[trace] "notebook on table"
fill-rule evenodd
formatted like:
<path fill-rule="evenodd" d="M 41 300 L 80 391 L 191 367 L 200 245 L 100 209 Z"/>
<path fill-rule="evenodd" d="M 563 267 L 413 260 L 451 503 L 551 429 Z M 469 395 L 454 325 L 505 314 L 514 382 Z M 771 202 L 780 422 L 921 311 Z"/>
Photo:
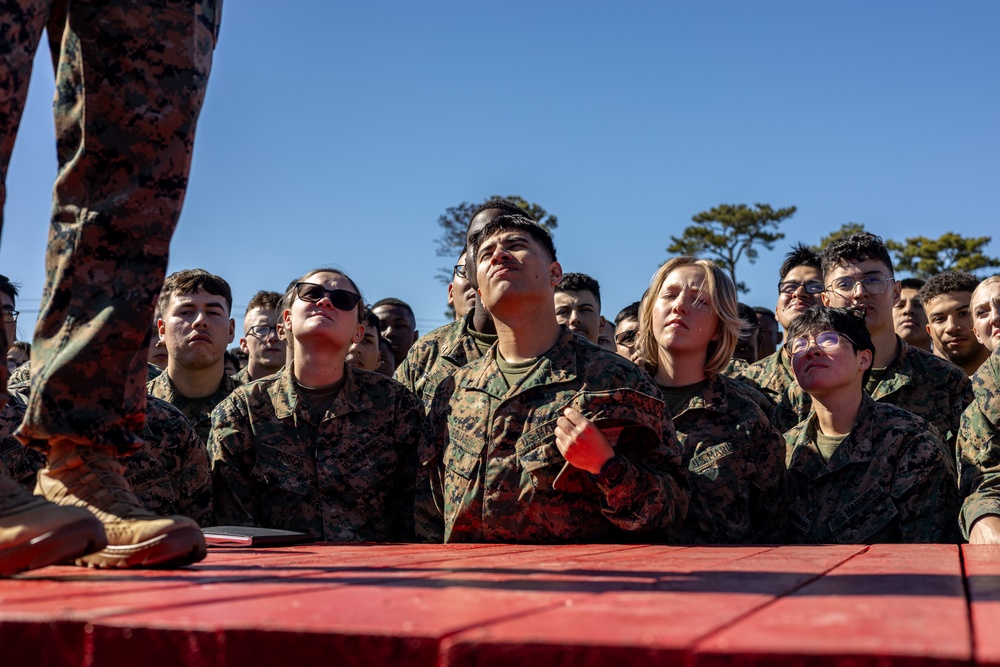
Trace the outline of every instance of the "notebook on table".
<path fill-rule="evenodd" d="M 285 530 L 256 527 L 234 526 L 213 526 L 202 529 L 207 545 L 223 547 L 259 547 L 284 546 L 312 542 L 316 539 L 309 533 Z"/>

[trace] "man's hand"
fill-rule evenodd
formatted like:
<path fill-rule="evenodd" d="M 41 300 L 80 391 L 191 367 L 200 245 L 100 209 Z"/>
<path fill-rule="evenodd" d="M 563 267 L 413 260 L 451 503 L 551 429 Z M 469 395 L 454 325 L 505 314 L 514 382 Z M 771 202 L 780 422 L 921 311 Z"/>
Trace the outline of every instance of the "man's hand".
<path fill-rule="evenodd" d="M 970 531 L 969 544 L 1000 544 L 1000 516 L 996 515 L 986 515 L 981 517 L 974 522 Z"/>
<path fill-rule="evenodd" d="M 568 463 L 596 475 L 600 473 L 605 463 L 615 455 L 613 449 L 599 429 L 579 412 L 571 408 L 566 408 L 562 416 L 557 420 L 555 432 L 557 447 Z"/>

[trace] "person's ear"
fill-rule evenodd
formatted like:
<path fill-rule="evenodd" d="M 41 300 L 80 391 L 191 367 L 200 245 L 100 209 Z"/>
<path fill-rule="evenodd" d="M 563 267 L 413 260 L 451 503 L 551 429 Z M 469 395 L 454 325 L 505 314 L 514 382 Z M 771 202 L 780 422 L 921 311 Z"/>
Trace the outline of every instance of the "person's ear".
<path fill-rule="evenodd" d="M 873 362 L 873 356 L 872 351 L 865 349 L 859 351 L 859 367 L 862 372 L 870 368 Z"/>
<path fill-rule="evenodd" d="M 551 263 L 550 268 L 550 284 L 554 287 L 561 281 L 563 274 L 561 264 L 557 261 Z"/>
<path fill-rule="evenodd" d="M 233 318 L 229 318 L 229 336 L 228 343 L 232 343 L 235 338 L 235 321 Z"/>

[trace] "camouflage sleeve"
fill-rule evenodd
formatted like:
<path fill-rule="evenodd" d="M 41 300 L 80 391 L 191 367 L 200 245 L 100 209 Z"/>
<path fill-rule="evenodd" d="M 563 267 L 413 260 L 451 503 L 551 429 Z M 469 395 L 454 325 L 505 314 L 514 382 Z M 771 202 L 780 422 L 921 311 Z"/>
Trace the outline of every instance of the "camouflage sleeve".
<path fill-rule="evenodd" d="M 414 527 L 416 540 L 423 542 L 444 543 L 443 487 L 442 453 L 447 439 L 448 417 L 450 410 L 450 399 L 454 389 L 454 376 L 450 376 L 439 385 L 422 427 L 418 450 L 414 500 Z"/>
<path fill-rule="evenodd" d="M 963 415 L 966 409 L 976 401 L 976 398 L 971 380 L 963 374 L 960 383 L 951 394 L 953 398 L 953 403 L 951 407 L 951 434 L 942 434 L 942 438 L 946 440 L 950 444 L 955 445 L 957 441 L 957 437 L 961 427 L 961 423 Z"/>
<path fill-rule="evenodd" d="M 182 461 L 179 477 L 178 500 L 177 506 L 180 513 L 192 518 L 202 527 L 214 525 L 214 515 L 211 468 L 209 463 L 207 450 L 191 426 L 184 420 L 184 427 L 172 434 L 172 447 L 177 447 L 178 459 Z"/>
<path fill-rule="evenodd" d="M 962 500 L 962 507 L 959 517 L 962 534 L 967 541 L 972 525 L 980 518 L 987 515 L 1000 515 L 1000 439 L 996 426 L 989 421 L 977 404 L 973 404 L 964 412 L 957 442 L 957 452 L 959 483 L 959 495 Z"/>
<path fill-rule="evenodd" d="M 418 464 L 418 453 L 423 415 L 423 407 L 419 400 L 409 391 L 401 391 L 397 405 L 394 438 L 399 464 L 397 469 L 394 492 L 390 502 L 390 508 L 393 524 L 390 534 L 396 539 L 403 541 L 412 541 L 414 537 L 414 495 Z"/>
<path fill-rule="evenodd" d="M 901 455 L 892 485 L 891 496 L 899 515 L 900 539 L 901 543 L 955 543 L 958 537 L 956 519 L 959 509 L 959 500 L 955 476 L 952 468 L 945 459 L 944 450 L 939 440 L 927 426 L 927 422 L 919 420 L 923 427 L 914 433 L 900 449 Z"/>
<path fill-rule="evenodd" d="M 411 392 L 414 392 L 414 378 L 412 377 L 410 359 L 412 355 L 411 354 L 407 354 L 403 361 L 396 369 L 393 374 L 392 378 L 399 382 Z"/>
<path fill-rule="evenodd" d="M 751 434 L 751 442 L 758 458 L 754 465 L 757 469 L 750 493 L 750 513 L 753 530 L 753 538 L 756 543 L 774 544 L 782 541 L 786 531 L 788 504 L 786 481 L 786 454 L 785 439 L 770 423 L 766 416 L 762 412 Z"/>
<path fill-rule="evenodd" d="M 623 431 L 616 448 L 626 463 L 626 472 L 620 482 L 612 487 L 596 482 L 604 495 L 602 512 L 611 523 L 624 530 L 633 531 L 666 530 L 681 523 L 686 518 L 689 499 L 689 488 L 682 467 L 681 449 L 672 420 L 664 414 L 662 433 L 653 433 L 647 428 L 628 428 Z"/>
<path fill-rule="evenodd" d="M 242 390 L 237 390 L 216 407 L 212 415 L 212 426 L 208 443 L 208 453 L 211 463 L 216 525 L 236 525 L 253 526 L 258 525 L 257 496 L 250 474 L 254 463 L 255 451 L 247 407 Z"/>

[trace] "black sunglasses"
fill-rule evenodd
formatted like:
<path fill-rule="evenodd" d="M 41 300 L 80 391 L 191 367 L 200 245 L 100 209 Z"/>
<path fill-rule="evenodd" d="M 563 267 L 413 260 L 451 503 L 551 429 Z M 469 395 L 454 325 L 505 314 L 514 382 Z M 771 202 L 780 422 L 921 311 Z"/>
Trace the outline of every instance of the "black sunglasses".
<path fill-rule="evenodd" d="M 343 311 L 352 311 L 361 300 L 361 296 L 353 292 L 341 289 L 329 290 L 320 285 L 307 282 L 298 282 L 295 287 L 298 298 L 311 303 L 316 303 L 326 297 L 334 308 Z"/>

